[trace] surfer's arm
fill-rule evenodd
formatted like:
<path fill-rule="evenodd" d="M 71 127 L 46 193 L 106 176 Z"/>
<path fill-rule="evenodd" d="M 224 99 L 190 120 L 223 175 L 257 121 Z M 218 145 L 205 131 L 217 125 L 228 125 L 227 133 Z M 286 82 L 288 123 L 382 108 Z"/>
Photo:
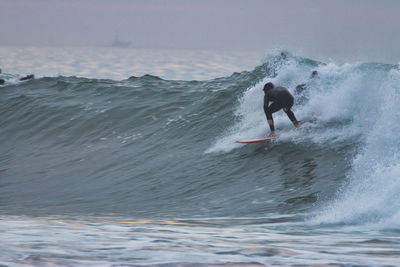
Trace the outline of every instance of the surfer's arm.
<path fill-rule="evenodd" d="M 267 93 L 264 97 L 264 106 L 263 106 L 265 114 L 266 114 L 268 120 L 268 109 L 269 99 Z"/>

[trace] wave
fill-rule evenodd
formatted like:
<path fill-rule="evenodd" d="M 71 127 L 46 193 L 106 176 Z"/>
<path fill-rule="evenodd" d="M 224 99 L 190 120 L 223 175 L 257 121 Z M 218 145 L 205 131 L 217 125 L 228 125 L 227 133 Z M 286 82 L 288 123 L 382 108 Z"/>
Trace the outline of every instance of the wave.
<path fill-rule="evenodd" d="M 400 192 L 399 171 L 399 151 L 398 133 L 400 129 L 399 116 L 400 71 L 398 65 L 370 63 L 347 64 L 341 65 L 316 63 L 303 65 L 299 58 L 293 57 L 278 66 L 277 75 L 265 78 L 254 86 L 247 89 L 239 101 L 235 114 L 239 118 L 207 152 L 230 151 L 241 146 L 233 141 L 244 138 L 257 138 L 265 136 L 267 126 L 262 108 L 263 85 L 267 82 L 284 85 L 296 95 L 296 84 L 306 83 L 307 87 L 306 95 L 297 95 L 298 98 L 306 97 L 307 103 L 296 107 L 295 112 L 301 119 L 308 118 L 315 113 L 318 119 L 316 124 L 307 126 L 308 130 L 305 134 L 290 130 L 291 124 L 283 113 L 277 116 L 278 126 L 285 132 L 280 139 L 284 142 L 310 144 L 323 144 L 328 152 L 340 143 L 348 144 L 354 153 L 348 160 L 351 168 L 344 173 L 346 177 L 333 197 L 327 199 L 320 194 L 320 202 L 311 222 L 316 223 L 376 224 L 395 228 L 399 226 L 400 204 L 398 196 Z M 318 70 L 318 76 L 314 78 L 310 77 L 311 70 Z"/>
<path fill-rule="evenodd" d="M 378 63 L 328 64 L 295 56 L 283 50 L 266 56 L 264 63 L 254 69 L 207 81 L 171 81 L 148 75 L 133 77 L 121 81 L 67 77 L 47 77 L 24 83 L 18 83 L 0 88 L 1 114 L 0 144 L 1 208 L 6 213 L 119 213 L 145 217 L 208 216 L 257 217 L 272 213 L 316 214 L 310 221 L 314 223 L 392 223 L 399 215 L 398 151 L 399 109 L 400 72 L 398 66 Z M 282 112 L 275 113 L 276 128 L 280 135 L 280 140 L 271 144 L 247 146 L 236 144 L 235 140 L 263 137 L 268 129 L 262 107 L 263 96 L 262 87 L 268 81 L 287 87 L 298 99 L 293 111 L 299 119 L 310 119 L 315 114 L 317 122 L 305 124 L 302 130 L 296 131 Z M 298 84 L 303 84 L 307 90 L 295 91 Z M 309 75 L 315 70 L 319 73 L 315 78 Z"/>
<path fill-rule="evenodd" d="M 389 228 L 399 228 L 400 204 L 399 198 L 400 188 L 399 176 L 400 172 L 400 166 L 398 134 L 400 129 L 399 120 L 400 72 L 397 67 L 384 74 L 385 78 L 367 91 L 367 97 L 361 100 L 368 105 L 363 105 L 362 110 L 363 114 L 357 115 L 358 123 L 363 133 L 363 144 L 352 163 L 352 168 L 348 175 L 346 183 L 342 186 L 333 200 L 329 202 L 315 218 L 313 222 L 322 223 L 371 224 Z"/>

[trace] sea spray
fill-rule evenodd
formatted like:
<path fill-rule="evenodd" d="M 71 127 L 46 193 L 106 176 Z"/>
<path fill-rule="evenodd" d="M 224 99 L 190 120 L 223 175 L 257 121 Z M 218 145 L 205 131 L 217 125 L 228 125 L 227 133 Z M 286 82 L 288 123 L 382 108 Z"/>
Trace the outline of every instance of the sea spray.
<path fill-rule="evenodd" d="M 359 224 L 378 224 L 390 228 L 397 228 L 399 225 L 395 218 L 399 218 L 400 208 L 400 156 L 400 144 L 398 140 L 400 129 L 400 105 L 400 73 L 398 69 L 393 69 L 387 73 L 385 81 L 373 88 L 366 88 L 375 93 L 374 97 L 367 102 L 369 110 L 363 109 L 365 117 L 357 116 L 362 121 L 364 134 L 361 138 L 365 138 L 364 145 L 359 148 L 359 152 L 353 161 L 351 172 L 347 175 L 347 180 L 341 188 L 335 198 L 322 207 L 320 214 L 313 219 L 313 223 L 336 223 Z"/>

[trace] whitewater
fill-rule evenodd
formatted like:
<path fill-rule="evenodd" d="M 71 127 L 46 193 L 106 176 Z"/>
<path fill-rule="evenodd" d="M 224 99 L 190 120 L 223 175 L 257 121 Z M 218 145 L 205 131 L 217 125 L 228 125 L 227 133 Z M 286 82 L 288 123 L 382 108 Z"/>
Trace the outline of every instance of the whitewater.
<path fill-rule="evenodd" d="M 0 86 L 0 263 L 5 266 L 43 265 L 74 266 L 259 266 L 284 265 L 399 266 L 400 244 L 400 66 L 395 64 L 356 62 L 337 64 L 298 56 L 286 51 L 272 51 L 263 57 L 261 63 L 248 70 L 244 69 L 212 78 L 204 76 L 207 65 L 199 62 L 198 74 L 180 79 L 176 68 L 167 65 L 165 69 L 138 75 L 99 77 L 81 67 L 82 71 L 74 73 L 71 69 L 52 71 L 42 67 L 33 81 L 19 81 L 16 75 L 0 74 L 7 82 Z M 263 87 L 266 81 L 289 88 L 295 98 L 294 113 L 299 120 L 309 120 L 297 131 L 282 111 L 273 114 L 279 139 L 270 143 L 242 145 L 235 140 L 265 137 L 269 131 L 263 108 Z M 226 55 L 217 64 L 208 66 L 216 69 L 226 60 Z M 305 87 L 303 91 L 295 90 L 300 83 Z M 165 79 L 164 75 L 175 75 L 176 79 Z M 2 64 L 13 62 L 4 58 Z M 117 50 L 118 56 L 127 51 Z"/>

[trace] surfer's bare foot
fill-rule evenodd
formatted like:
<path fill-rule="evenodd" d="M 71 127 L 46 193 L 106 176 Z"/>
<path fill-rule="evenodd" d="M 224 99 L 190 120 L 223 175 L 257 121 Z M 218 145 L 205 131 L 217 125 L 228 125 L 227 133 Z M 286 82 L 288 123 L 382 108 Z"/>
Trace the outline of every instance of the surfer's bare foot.
<path fill-rule="evenodd" d="M 273 131 L 271 131 L 269 135 L 266 137 L 275 137 L 275 132 Z"/>

